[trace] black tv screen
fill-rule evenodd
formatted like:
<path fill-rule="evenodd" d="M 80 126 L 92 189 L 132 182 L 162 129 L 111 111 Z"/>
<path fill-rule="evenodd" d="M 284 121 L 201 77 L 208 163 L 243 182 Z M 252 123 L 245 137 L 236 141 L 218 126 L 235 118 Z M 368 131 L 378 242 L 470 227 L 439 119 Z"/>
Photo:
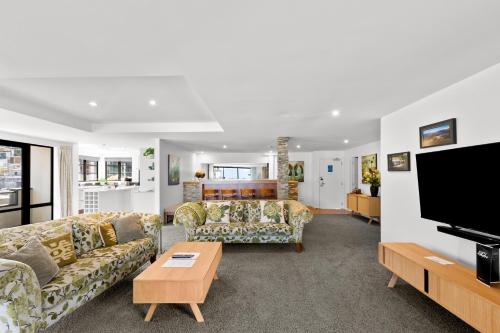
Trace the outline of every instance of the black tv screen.
<path fill-rule="evenodd" d="M 489 144 L 418 154 L 416 156 L 421 216 L 423 218 L 494 235 L 500 236 L 500 217 L 498 213 L 500 206 L 500 166 L 498 162 L 500 158 L 500 143 Z"/>

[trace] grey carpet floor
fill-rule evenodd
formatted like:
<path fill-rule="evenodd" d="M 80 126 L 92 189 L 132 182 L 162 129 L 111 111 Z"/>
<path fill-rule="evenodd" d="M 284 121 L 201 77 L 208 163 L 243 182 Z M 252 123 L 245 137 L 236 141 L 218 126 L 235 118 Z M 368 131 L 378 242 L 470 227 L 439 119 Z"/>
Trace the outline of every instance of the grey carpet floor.
<path fill-rule="evenodd" d="M 410 286 L 400 281 L 394 290 L 386 287 L 391 274 L 377 262 L 377 244 L 380 238 L 380 226 L 369 225 L 363 220 L 347 216 L 327 216 L 318 216 L 305 228 L 304 235 L 305 252 L 297 254 L 290 245 L 267 245 L 251 244 L 223 246 L 223 256 L 218 272 L 220 280 L 213 283 L 205 303 L 200 308 L 205 319 L 205 324 L 196 323 L 187 305 L 160 305 L 150 323 L 143 321 L 148 306 L 132 304 L 132 276 L 116 285 L 49 328 L 47 332 L 262 332 L 473 332 L 470 327 Z M 169 225 L 163 228 L 163 239 L 165 248 L 183 238 L 184 232 L 182 227 Z"/>

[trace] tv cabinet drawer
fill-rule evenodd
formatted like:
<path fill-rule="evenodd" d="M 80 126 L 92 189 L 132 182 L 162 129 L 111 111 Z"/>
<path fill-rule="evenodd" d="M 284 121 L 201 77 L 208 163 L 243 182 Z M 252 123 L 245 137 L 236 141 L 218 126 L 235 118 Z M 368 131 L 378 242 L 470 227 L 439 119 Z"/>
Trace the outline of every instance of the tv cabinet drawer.
<path fill-rule="evenodd" d="M 423 292 L 425 291 L 424 278 L 425 273 L 423 268 L 417 264 L 401 255 L 392 251 L 392 250 L 383 247 L 384 255 L 384 265 L 388 267 L 391 271 L 408 283 L 419 290 Z"/>

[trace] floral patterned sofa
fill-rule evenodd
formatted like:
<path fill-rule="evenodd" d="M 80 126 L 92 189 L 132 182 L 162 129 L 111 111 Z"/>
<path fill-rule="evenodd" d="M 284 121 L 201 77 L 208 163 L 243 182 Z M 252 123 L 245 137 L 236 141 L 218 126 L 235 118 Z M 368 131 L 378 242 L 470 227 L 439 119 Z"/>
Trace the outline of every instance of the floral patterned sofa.
<path fill-rule="evenodd" d="M 302 243 L 302 236 L 304 225 L 312 220 L 313 216 L 309 209 L 303 204 L 294 200 L 284 200 L 284 223 L 261 222 L 261 200 L 238 200 L 230 201 L 229 214 L 229 223 L 205 223 L 207 216 L 207 203 L 222 202 L 220 199 L 212 201 L 190 202 L 184 204 L 177 209 L 174 216 L 174 224 L 183 224 L 186 232 L 186 240 L 191 241 L 221 241 L 227 243 L 291 243 L 295 244 L 297 252 L 301 252 L 303 248 Z M 267 202 L 278 202 L 275 200 L 263 200 Z"/>
<path fill-rule="evenodd" d="M 146 238 L 104 248 L 97 228 L 91 227 L 110 218 L 130 213 L 114 212 L 116 213 L 95 213 L 78 215 L 58 220 L 0 230 L 0 244 L 15 244 L 19 249 L 31 236 L 36 235 L 41 239 L 59 232 L 72 232 L 78 261 L 61 268 L 58 274 L 45 286 L 41 289 L 32 267 L 16 261 L 0 259 L 0 332 L 33 332 L 41 328 L 46 328 L 77 308 L 98 295 L 114 284 L 139 268 L 149 260 L 154 260 L 158 247 L 158 236 L 161 228 L 160 215 L 139 214 L 146 234 Z M 77 229 L 73 228 L 74 223 L 87 226 L 89 228 Z"/>

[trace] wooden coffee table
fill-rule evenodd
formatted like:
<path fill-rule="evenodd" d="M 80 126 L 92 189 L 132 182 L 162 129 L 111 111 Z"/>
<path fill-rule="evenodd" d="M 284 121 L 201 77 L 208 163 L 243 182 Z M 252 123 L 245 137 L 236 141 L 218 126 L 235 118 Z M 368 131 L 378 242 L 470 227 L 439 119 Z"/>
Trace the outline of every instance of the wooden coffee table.
<path fill-rule="evenodd" d="M 150 321 L 158 305 L 164 303 L 172 303 L 189 304 L 195 317 L 198 322 L 203 322 L 204 320 L 198 305 L 204 303 L 207 294 L 213 280 L 218 279 L 216 271 L 222 256 L 222 242 L 179 242 L 174 245 L 143 272 L 133 280 L 133 304 L 151 304 L 145 318 L 145 321 Z M 161 266 L 176 252 L 199 252 L 200 254 L 193 266 L 188 268 L 166 268 Z"/>

